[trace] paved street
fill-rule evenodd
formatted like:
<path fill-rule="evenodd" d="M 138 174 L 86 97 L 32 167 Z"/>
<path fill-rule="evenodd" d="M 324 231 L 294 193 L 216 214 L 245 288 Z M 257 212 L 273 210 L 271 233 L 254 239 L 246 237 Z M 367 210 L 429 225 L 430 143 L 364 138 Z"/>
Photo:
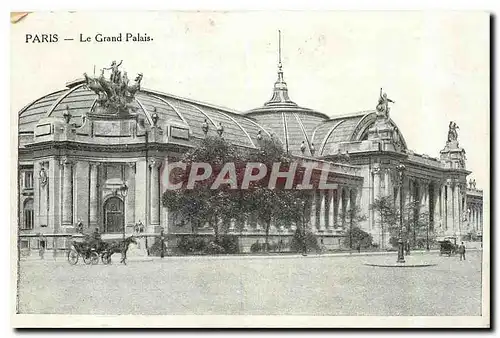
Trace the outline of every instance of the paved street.
<path fill-rule="evenodd" d="M 377 315 L 381 316 L 404 315 L 480 315 L 481 299 L 481 251 L 472 251 L 467 253 L 467 261 L 461 263 L 457 257 L 441 257 L 436 253 L 412 255 L 409 260 L 430 262 L 438 265 L 424 268 L 384 268 L 367 266 L 362 263 L 386 262 L 395 256 L 305 257 L 265 259 L 261 258 L 226 258 L 197 257 L 156 259 L 152 261 L 134 261 L 125 266 L 117 264 L 118 257 L 114 257 L 114 264 L 109 266 L 99 265 L 87 266 L 82 263 L 72 266 L 64 261 L 21 261 L 19 309 L 21 313 L 65 314 L 133 314 L 156 315 L 218 314 L 255 315 L 259 314 L 310 315 Z"/>

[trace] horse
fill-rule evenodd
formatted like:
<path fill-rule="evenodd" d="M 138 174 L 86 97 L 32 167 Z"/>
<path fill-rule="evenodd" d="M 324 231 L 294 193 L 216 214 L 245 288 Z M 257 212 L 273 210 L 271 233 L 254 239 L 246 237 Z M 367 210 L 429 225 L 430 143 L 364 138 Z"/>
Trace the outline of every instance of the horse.
<path fill-rule="evenodd" d="M 140 72 L 136 77 L 134 81 L 135 81 L 135 83 L 129 86 L 127 86 L 127 91 L 128 91 L 130 96 L 133 97 L 138 90 L 140 90 L 140 86 L 143 76 Z"/>
<path fill-rule="evenodd" d="M 109 263 L 111 260 L 111 256 L 115 253 L 121 253 L 122 257 L 120 263 L 126 264 L 127 253 L 130 243 L 138 244 L 134 236 L 130 236 L 123 240 L 110 242 L 106 243 L 106 248 L 102 255 L 103 262 L 107 261 Z"/>

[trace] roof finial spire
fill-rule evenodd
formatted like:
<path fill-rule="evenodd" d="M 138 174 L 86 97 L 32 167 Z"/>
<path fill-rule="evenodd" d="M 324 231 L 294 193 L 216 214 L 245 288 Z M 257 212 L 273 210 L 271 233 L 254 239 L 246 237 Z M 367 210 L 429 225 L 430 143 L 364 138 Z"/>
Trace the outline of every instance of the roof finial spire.
<path fill-rule="evenodd" d="M 281 48 L 281 30 L 278 30 L 278 81 L 283 82 L 283 73 L 282 67 Z"/>
<path fill-rule="evenodd" d="M 278 66 L 280 71 L 282 67 L 281 56 L 281 30 L 278 30 L 279 36 L 278 35 L 279 41 L 278 51 L 279 57 L 279 61 Z"/>
<path fill-rule="evenodd" d="M 279 104 L 281 105 L 285 103 L 285 104 L 297 106 L 293 101 L 291 101 L 288 95 L 288 91 L 286 82 L 284 80 L 283 74 L 281 52 L 282 52 L 281 47 L 281 30 L 278 30 L 278 76 L 277 80 L 274 85 L 273 96 L 270 101 L 266 102 L 266 106 L 270 105 Z"/>

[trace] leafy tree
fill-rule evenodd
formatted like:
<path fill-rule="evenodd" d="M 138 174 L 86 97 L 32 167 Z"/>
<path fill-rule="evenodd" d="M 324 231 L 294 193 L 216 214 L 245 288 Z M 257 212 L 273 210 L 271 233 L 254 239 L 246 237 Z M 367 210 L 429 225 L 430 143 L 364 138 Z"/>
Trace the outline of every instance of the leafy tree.
<path fill-rule="evenodd" d="M 429 218 L 429 214 L 428 210 L 422 208 L 419 200 L 409 203 L 406 208 L 407 215 L 406 220 L 406 226 L 408 230 L 407 237 L 410 241 L 410 245 L 414 248 L 423 246 L 422 243 L 426 244 L 430 241 L 427 240 L 428 236 L 430 240 L 433 236 L 429 229 L 430 223 Z"/>
<path fill-rule="evenodd" d="M 375 211 L 378 216 L 379 224 L 380 227 L 381 243 L 382 248 L 385 244 L 385 234 L 392 229 L 398 224 L 398 211 L 391 196 L 382 196 L 375 199 L 369 208 Z"/>
<path fill-rule="evenodd" d="M 262 179 L 256 182 L 252 182 L 247 193 L 243 195 L 243 202 L 242 209 L 248 213 L 252 213 L 256 215 L 259 222 L 264 225 L 265 237 L 264 250 L 268 252 L 269 246 L 269 235 L 272 224 L 287 226 L 293 223 L 300 224 L 306 202 L 308 195 L 304 190 L 290 189 L 284 189 L 285 181 L 283 178 L 277 180 L 275 189 L 269 189 L 269 178 L 274 163 L 280 163 L 282 169 L 287 170 L 294 159 L 285 152 L 280 142 L 273 138 L 264 138 L 260 140 L 260 150 L 248 154 L 248 162 L 254 162 L 263 163 L 267 168 L 267 175 Z M 302 173 L 301 168 L 297 168 L 295 181 L 299 181 Z"/>
<path fill-rule="evenodd" d="M 403 205 L 403 222 L 401 232 L 401 236 L 404 243 L 409 242 L 412 248 L 427 246 L 431 244 L 436 236 L 433 230 L 430 229 L 429 213 L 426 209 L 422 209 L 419 201 L 413 201 Z M 390 224 L 389 228 L 391 237 L 390 243 L 397 248 L 400 229 L 399 218 L 400 213 L 399 208 L 396 207 L 394 217 L 393 215 L 394 224 Z"/>
<path fill-rule="evenodd" d="M 290 248 L 291 252 L 301 252 L 305 253 L 313 251 L 320 252 L 320 247 L 318 243 L 316 235 L 311 232 L 310 230 L 306 229 L 297 228 L 291 241 Z"/>
<path fill-rule="evenodd" d="M 237 190 L 230 189 L 229 185 L 222 185 L 217 189 L 210 189 L 225 163 L 230 162 L 235 163 L 237 179 L 241 179 L 243 168 L 241 160 L 244 156 L 240 150 L 220 137 L 207 137 L 201 141 L 198 146 L 185 154 L 181 161 L 187 164 L 185 171 L 170 173 L 170 181 L 183 183 L 181 189 L 165 191 L 162 197 L 163 206 L 168 207 L 171 211 L 179 213 L 189 220 L 194 233 L 195 226 L 207 223 L 213 229 L 216 243 L 220 243 L 220 234 L 226 225 L 232 219 L 240 217 L 241 195 Z M 205 180 L 196 182 L 193 189 L 188 189 L 187 184 L 191 167 L 194 162 L 207 163 L 212 167 L 212 175 Z"/>
<path fill-rule="evenodd" d="M 350 230 L 356 228 L 360 229 L 360 224 L 366 221 L 367 218 L 366 215 L 362 214 L 359 206 L 355 205 L 354 206 L 350 205 L 352 206 L 344 212 L 339 212 L 339 218 L 345 220 L 345 225 L 347 229 L 346 231 L 346 235 L 344 243 L 351 249 L 354 247 L 357 247 L 354 239 L 351 235 L 355 232 Z"/>

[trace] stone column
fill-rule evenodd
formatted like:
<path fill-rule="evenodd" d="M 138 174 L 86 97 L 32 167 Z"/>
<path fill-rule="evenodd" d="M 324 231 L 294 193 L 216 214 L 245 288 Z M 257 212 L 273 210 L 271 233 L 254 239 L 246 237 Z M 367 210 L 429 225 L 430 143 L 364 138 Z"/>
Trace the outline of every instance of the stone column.
<path fill-rule="evenodd" d="M 479 205 L 479 224 L 478 229 L 481 229 L 482 232 L 483 224 L 483 210 L 482 205 Z"/>
<path fill-rule="evenodd" d="M 98 189 L 99 185 L 98 178 L 98 170 L 100 163 L 91 163 L 90 166 L 90 193 L 89 191 L 90 199 L 89 204 L 90 208 L 89 213 L 89 225 L 93 230 L 98 224 Z"/>
<path fill-rule="evenodd" d="M 474 205 L 474 210 L 473 208 L 474 216 L 474 225 L 477 230 L 479 228 L 478 224 L 479 226 L 478 217 L 478 209 L 477 205 Z"/>
<path fill-rule="evenodd" d="M 351 203 L 351 188 L 349 187 L 347 187 L 346 190 L 345 206 L 346 214 L 350 216 L 350 212 L 352 204 Z"/>
<path fill-rule="evenodd" d="M 454 231 L 453 226 L 453 191 L 451 187 L 451 182 L 449 182 L 446 186 L 447 195 L 446 198 L 446 230 L 451 232 Z"/>
<path fill-rule="evenodd" d="M 63 226 L 73 226 L 73 188 L 73 180 L 72 169 L 73 163 L 67 159 L 63 159 L 62 163 L 63 167 L 63 185 L 62 202 L 63 206 L 62 215 L 63 213 L 62 222 Z"/>
<path fill-rule="evenodd" d="M 433 207 L 434 229 L 436 229 L 440 222 L 440 213 L 439 215 L 440 210 L 440 206 L 439 202 L 440 198 L 440 187 L 435 181 L 433 184 Z"/>
<path fill-rule="evenodd" d="M 408 190 L 404 199 L 405 206 L 406 205 L 407 205 L 412 201 L 413 195 L 413 189 L 414 185 L 413 184 L 413 180 L 409 178 L 408 177 L 408 182 L 407 187 L 408 185 Z"/>
<path fill-rule="evenodd" d="M 377 199 L 380 197 L 380 178 L 381 172 L 380 168 L 376 167 L 375 167 L 372 172 L 373 172 L 373 198 L 372 203 Z M 376 229 L 379 223 L 379 217 L 378 213 L 374 210 L 370 210 L 371 218 L 371 229 Z"/>
<path fill-rule="evenodd" d="M 128 189 L 126 200 L 127 205 L 126 206 L 125 225 L 133 230 L 133 226 L 135 225 L 135 199 L 136 191 L 135 182 L 136 170 L 136 166 L 135 162 L 129 162 L 126 168 L 127 171 L 126 182 Z M 168 228 L 164 230 L 168 232 Z"/>
<path fill-rule="evenodd" d="M 472 221 L 471 219 L 472 227 L 475 229 L 477 229 L 477 223 L 476 210 L 476 206 L 477 205 L 473 204 L 471 206 L 471 215 Z"/>
<path fill-rule="evenodd" d="M 424 187 L 424 206 L 426 210 L 426 211 L 430 212 L 430 208 L 429 189 L 430 185 L 429 182 L 425 182 Z"/>
<path fill-rule="evenodd" d="M 319 230 L 321 231 L 325 231 L 326 219 L 326 195 L 324 190 L 320 190 L 320 203 L 319 222 Z"/>
<path fill-rule="evenodd" d="M 387 167 L 384 171 L 385 195 L 386 196 L 388 197 L 392 195 L 390 180 L 390 169 L 388 168 Z"/>
<path fill-rule="evenodd" d="M 342 228 L 344 223 L 344 215 L 345 217 L 344 208 L 344 204 L 343 195 L 344 189 L 343 187 L 339 187 L 337 196 L 338 204 L 338 210 L 336 227 L 338 227 Z"/>
<path fill-rule="evenodd" d="M 313 232 L 316 228 L 316 201 L 317 203 L 316 196 L 316 190 L 312 190 L 311 204 L 310 221 L 311 225 L 311 229 Z"/>
<path fill-rule="evenodd" d="M 453 216 L 454 223 L 453 221 L 454 227 L 454 232 L 459 232 L 461 231 L 460 226 L 460 197 L 460 188 L 459 184 L 455 183 L 454 186 L 454 190 L 453 201 L 454 205 L 453 209 L 454 217 Z"/>
<path fill-rule="evenodd" d="M 447 189 L 445 184 L 442 184 L 440 187 L 440 218 L 441 222 L 442 230 L 445 230 L 446 228 L 446 213 L 447 215 L 446 206 L 446 189 Z"/>
<path fill-rule="evenodd" d="M 333 190 L 330 190 L 329 207 L 328 230 L 331 231 L 334 229 L 335 225 L 335 193 L 334 195 L 335 190 L 331 189 Z"/>
<path fill-rule="evenodd" d="M 374 168 L 373 171 L 373 175 L 374 183 L 373 187 L 374 191 L 374 199 L 375 199 L 379 198 L 380 194 L 380 168 Z"/>
<path fill-rule="evenodd" d="M 160 225 L 160 188 L 159 173 L 159 169 L 162 163 L 158 160 L 155 159 L 150 162 L 151 173 L 150 188 L 150 222 L 153 227 Z M 149 229 L 154 232 L 154 227 L 153 229 Z"/>
<path fill-rule="evenodd" d="M 399 187 L 400 182 L 398 182 L 398 189 L 396 191 L 396 195 L 394 201 L 394 205 L 396 206 L 397 210 L 399 210 L 400 200 L 401 197 L 400 194 L 403 193 L 404 185 L 403 183 L 400 188 L 400 185 Z"/>
<path fill-rule="evenodd" d="M 351 188 L 351 200 L 350 204 L 352 209 L 354 210 L 357 206 L 357 189 L 353 188 L 352 190 Z"/>

